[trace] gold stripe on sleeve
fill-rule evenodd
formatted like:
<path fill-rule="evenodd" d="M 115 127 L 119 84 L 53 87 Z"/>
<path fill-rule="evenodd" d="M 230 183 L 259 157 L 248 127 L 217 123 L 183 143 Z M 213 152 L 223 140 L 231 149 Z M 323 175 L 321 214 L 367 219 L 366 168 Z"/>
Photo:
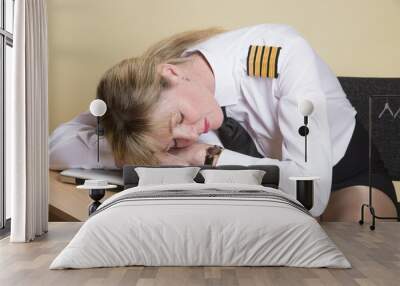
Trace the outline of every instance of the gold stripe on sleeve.
<path fill-rule="evenodd" d="M 268 77 L 271 78 L 275 78 L 275 67 L 277 51 L 278 50 L 277 47 L 272 47 L 270 60 L 269 61 L 268 63 L 269 69 Z"/>
<path fill-rule="evenodd" d="M 250 47 L 249 54 L 247 59 L 248 75 L 250 76 L 254 76 L 254 59 L 256 48 L 256 46 L 251 45 Z"/>
<path fill-rule="evenodd" d="M 264 46 L 258 46 L 257 52 L 255 58 L 255 65 L 254 75 L 258 77 L 260 76 L 261 64 L 261 59 L 264 48 Z"/>
<path fill-rule="evenodd" d="M 261 76 L 262 78 L 266 78 L 267 76 L 267 63 L 271 48 L 272 47 L 264 46 L 264 53 L 262 58 L 261 69 Z"/>

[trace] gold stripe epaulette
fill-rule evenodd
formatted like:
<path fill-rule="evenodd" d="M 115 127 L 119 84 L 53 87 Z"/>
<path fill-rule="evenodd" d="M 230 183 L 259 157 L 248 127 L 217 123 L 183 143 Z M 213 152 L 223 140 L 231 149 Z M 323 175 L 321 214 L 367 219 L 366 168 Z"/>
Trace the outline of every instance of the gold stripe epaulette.
<path fill-rule="evenodd" d="M 247 59 L 247 73 L 249 76 L 267 78 L 265 77 L 272 78 L 277 78 L 279 74 L 278 73 L 278 61 L 281 48 L 282 47 L 264 46 L 250 45 L 249 47 Z"/>

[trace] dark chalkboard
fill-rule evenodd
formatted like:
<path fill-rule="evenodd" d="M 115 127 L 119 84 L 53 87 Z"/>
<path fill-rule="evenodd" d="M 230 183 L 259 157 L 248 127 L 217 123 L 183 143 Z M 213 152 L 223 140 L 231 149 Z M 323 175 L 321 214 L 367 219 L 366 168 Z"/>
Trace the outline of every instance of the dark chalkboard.
<path fill-rule="evenodd" d="M 350 101 L 358 112 L 358 119 L 368 131 L 369 113 L 369 97 L 373 94 L 372 101 L 372 139 L 378 150 L 386 168 L 393 180 L 400 180 L 400 78 L 363 78 L 339 77 L 342 86 Z M 382 114 L 386 103 L 388 103 L 392 111 L 393 115 L 387 110 Z M 375 95 L 396 95 L 396 97 L 389 96 L 375 97 Z"/>

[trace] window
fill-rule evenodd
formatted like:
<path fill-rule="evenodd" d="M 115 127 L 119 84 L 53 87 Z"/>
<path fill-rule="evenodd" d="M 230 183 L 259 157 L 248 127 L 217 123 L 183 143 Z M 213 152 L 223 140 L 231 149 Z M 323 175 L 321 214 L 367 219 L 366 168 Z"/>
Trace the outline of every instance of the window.
<path fill-rule="evenodd" d="M 5 105 L 5 96 L 11 92 L 11 76 L 13 61 L 12 46 L 13 48 L 13 38 L 14 6 L 14 0 L 0 0 L 0 228 L 4 230 L 5 226 L 9 226 L 9 218 L 11 217 L 10 204 L 10 194 L 5 190 L 4 161 L 5 152 L 4 148 L 5 138 Z"/>

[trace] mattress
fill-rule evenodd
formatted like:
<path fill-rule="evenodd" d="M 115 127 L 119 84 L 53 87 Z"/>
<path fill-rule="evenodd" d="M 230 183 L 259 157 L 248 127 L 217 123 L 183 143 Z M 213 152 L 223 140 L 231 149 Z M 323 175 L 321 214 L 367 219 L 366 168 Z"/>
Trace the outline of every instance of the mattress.
<path fill-rule="evenodd" d="M 350 264 L 343 254 L 330 239 L 318 223 L 300 203 L 280 190 L 262 186 L 233 184 L 204 184 L 192 183 L 186 184 L 147 186 L 139 186 L 125 190 L 108 198 L 82 226 L 75 236 L 50 265 L 50 269 L 110 267 L 137 265 L 152 266 L 280 266 L 350 268 Z"/>

